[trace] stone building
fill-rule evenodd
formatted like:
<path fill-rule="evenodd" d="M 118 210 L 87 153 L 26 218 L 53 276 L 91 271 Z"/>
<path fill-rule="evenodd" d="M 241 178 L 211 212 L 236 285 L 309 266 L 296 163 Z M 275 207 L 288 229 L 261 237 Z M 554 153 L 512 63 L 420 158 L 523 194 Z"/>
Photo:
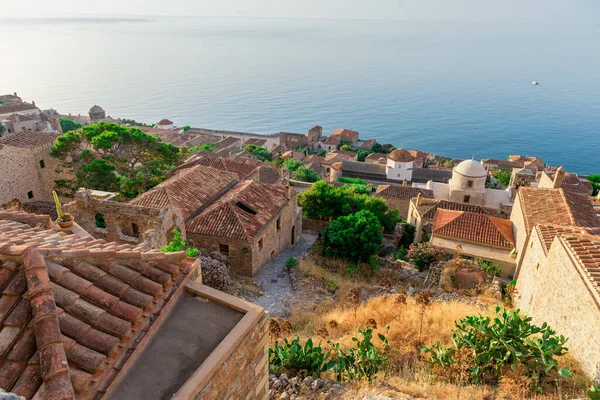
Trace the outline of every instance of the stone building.
<path fill-rule="evenodd" d="M 308 135 L 295 133 L 280 132 L 280 139 L 279 144 L 286 147 L 288 149 L 295 149 L 308 147 L 310 143 Z"/>
<path fill-rule="evenodd" d="M 472 213 L 489 214 L 488 210 L 479 206 L 469 204 L 455 203 L 443 200 L 427 198 L 418 195 L 410 199 L 407 221 L 416 227 L 414 243 L 419 243 L 427 240 L 427 236 L 431 233 L 434 218 L 437 210 L 442 209 L 460 211 L 464 211 Z"/>
<path fill-rule="evenodd" d="M 74 196 L 74 201 L 64 206 L 64 211 L 72 214 L 79 226 L 96 238 L 123 243 L 139 245 L 145 250 L 158 249 L 168 244 L 173 238 L 173 230 L 178 229 L 185 236 L 185 230 L 183 218 L 179 209 L 167 206 L 161 209 L 140 206 L 108 200 L 97 196 L 98 192 L 84 189 L 80 189 Z"/>
<path fill-rule="evenodd" d="M 295 191 L 284 185 L 245 180 L 241 171 L 237 173 L 200 164 L 175 171 L 166 181 L 133 200 L 129 204 L 161 209 L 170 206 L 180 209 L 185 222 L 185 230 L 188 241 L 196 247 L 220 252 L 228 256 L 231 269 L 242 274 L 253 275 L 269 260 L 287 247 L 296 243 L 302 233 L 301 214 L 298 208 Z"/>
<path fill-rule="evenodd" d="M 563 188 L 533 188 L 523 187 L 518 192 L 511 218 L 513 222 L 516 244 L 519 254 L 516 276 L 516 305 L 524 313 L 531 316 L 537 324 L 547 323 L 558 333 L 569 338 L 569 353 L 577 359 L 585 372 L 594 379 L 600 379 L 600 338 L 597 333 L 600 328 L 600 296 L 598 290 L 597 272 L 600 268 L 600 221 L 589 199 Z"/>
<path fill-rule="evenodd" d="M 432 226 L 431 239 L 432 244 L 445 248 L 448 253 L 455 254 L 459 245 L 461 249 L 461 256 L 465 256 L 492 262 L 499 265 L 502 270 L 502 275 L 506 277 L 514 276 L 516 264 L 516 256 L 512 222 L 507 220 L 480 213 L 474 213 L 444 209 L 440 209 L 436 211 Z"/>
<path fill-rule="evenodd" d="M 330 138 L 338 141 L 338 143 L 344 142 L 349 144 L 354 147 L 357 143 L 359 137 L 359 133 L 355 131 L 347 129 L 336 129 L 331 133 Z"/>
<path fill-rule="evenodd" d="M 406 149 L 394 149 L 391 153 L 387 155 L 386 172 L 387 179 L 401 181 L 411 181 L 414 166 L 413 161 L 416 159 Z"/>
<path fill-rule="evenodd" d="M 0 137 L 0 205 L 16 198 L 23 202 L 30 200 L 51 200 L 54 180 L 58 178 L 56 170 L 59 166 L 58 160 L 49 156 L 49 150 L 52 146 L 56 137 L 54 133 L 31 131 L 24 131 L 13 133 Z"/>
<path fill-rule="evenodd" d="M 356 161 L 358 157 L 356 153 L 349 151 L 334 150 L 334 151 L 327 153 L 321 164 L 324 170 L 324 176 L 328 178 L 331 171 L 331 165 L 345 161 Z"/>
<path fill-rule="evenodd" d="M 521 187 L 530 187 L 535 185 L 536 181 L 536 172 L 527 166 L 522 168 L 514 168 L 512 171 L 509 186 L 513 191 L 513 196 L 516 195 L 516 191 Z"/>
<path fill-rule="evenodd" d="M 94 122 L 98 122 L 106 119 L 106 113 L 103 108 L 97 105 L 93 105 L 90 109 L 88 113 L 90 119 L 92 123 Z"/>
<path fill-rule="evenodd" d="M 411 199 L 416 197 L 433 199 L 433 193 L 431 190 L 395 185 L 379 185 L 373 196 L 383 198 L 391 209 L 397 209 L 400 215 L 403 219 L 407 219 L 409 214 L 409 207 Z"/>
<path fill-rule="evenodd" d="M 325 150 L 323 151 L 330 152 L 335 151 L 338 147 L 340 143 L 338 139 L 334 138 L 328 138 L 323 141 L 322 143 L 323 144 L 318 146 L 318 151 Z"/>
<path fill-rule="evenodd" d="M 186 258 L 185 252 L 139 251 L 131 245 L 113 243 L 59 229 L 48 217 L 32 214 L 0 211 L 0 273 L 3 290 L 0 296 L 0 312 L 4 317 L 0 324 L 2 335 L 0 374 L 0 387 L 27 399 L 53 400 L 96 399 L 212 399 L 223 398 L 266 399 L 268 374 L 268 315 L 263 309 L 201 284 L 199 260 Z"/>
<path fill-rule="evenodd" d="M 163 119 L 156 123 L 156 126 L 158 129 L 171 131 L 175 129 L 174 123 L 168 119 Z"/>

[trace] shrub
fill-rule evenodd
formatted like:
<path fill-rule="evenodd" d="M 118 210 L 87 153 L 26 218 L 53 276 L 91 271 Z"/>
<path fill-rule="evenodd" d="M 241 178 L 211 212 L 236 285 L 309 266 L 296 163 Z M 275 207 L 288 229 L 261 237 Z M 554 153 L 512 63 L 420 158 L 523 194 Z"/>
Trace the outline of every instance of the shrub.
<path fill-rule="evenodd" d="M 463 378 L 462 374 L 466 372 L 466 378 L 473 384 L 487 383 L 496 383 L 507 372 L 511 369 L 515 371 L 520 368 L 524 369 L 524 374 L 531 379 L 536 388 L 552 370 L 563 376 L 571 376 L 568 369 L 559 369 L 555 356 L 560 356 L 566 353 L 567 349 L 564 345 L 567 340 L 564 336 L 559 336 L 545 323 L 540 327 L 533 325 L 530 317 L 521 317 L 518 311 L 504 309 L 501 313 L 497 306 L 495 318 L 479 316 L 469 316 L 455 323 L 456 328 L 453 333 L 452 340 L 454 347 L 444 347 L 438 342 L 430 348 L 422 347 L 422 351 L 430 355 L 428 361 L 434 369 L 443 370 L 449 379 L 459 380 Z"/>
<path fill-rule="evenodd" d="M 445 256 L 446 252 L 443 248 L 436 246 L 428 242 L 424 242 L 426 243 L 412 244 L 410 246 L 407 255 L 408 260 L 414 264 L 417 270 L 421 272 L 429 268 L 430 264 L 434 262 L 436 258 Z"/>
<path fill-rule="evenodd" d="M 325 280 L 325 285 L 328 290 L 333 293 L 339 289 L 339 286 L 335 281 L 331 280 Z"/>
<path fill-rule="evenodd" d="M 363 260 L 368 260 L 371 255 L 376 255 L 383 241 L 382 229 L 378 219 L 369 211 L 363 210 L 353 214 L 338 218 L 330 223 L 322 232 L 322 239 L 325 255 L 329 257 L 335 257 L 346 258 L 357 261 Z"/>
<path fill-rule="evenodd" d="M 168 245 L 162 247 L 160 250 L 165 253 L 176 252 L 183 250 L 185 246 L 181 233 L 178 229 L 174 229 L 173 232 L 173 237 L 172 241 L 167 244 Z"/>
<path fill-rule="evenodd" d="M 186 256 L 192 258 L 197 258 L 199 254 L 199 250 L 196 248 L 187 248 L 186 251 Z"/>
<path fill-rule="evenodd" d="M 252 144 L 246 144 L 242 146 L 244 147 L 243 148 L 253 155 L 253 156 L 262 161 L 272 161 L 273 156 L 272 155 L 266 148 Z"/>
<path fill-rule="evenodd" d="M 403 247 L 408 248 L 414 241 L 416 231 L 416 227 L 413 225 L 405 222 L 403 225 L 404 225 L 404 231 L 400 240 L 398 244 L 399 247 Z"/>
<path fill-rule="evenodd" d="M 189 130 L 192 128 L 188 125 L 184 126 L 183 125 L 182 129 L 184 132 Z"/>
<path fill-rule="evenodd" d="M 338 177 L 338 182 L 350 184 L 365 185 L 366 187 L 367 183 L 361 179 L 357 178 L 341 177 L 339 179 Z"/>
<path fill-rule="evenodd" d="M 288 371 L 295 374 L 312 375 L 320 376 L 322 372 L 326 370 L 326 366 L 330 356 L 330 351 L 325 352 L 320 345 L 314 347 L 312 339 L 309 338 L 303 346 L 299 337 L 290 342 L 286 338 L 282 346 L 276 341 L 271 349 L 269 347 L 269 369 L 271 373 L 278 375 L 283 371 Z"/>
<path fill-rule="evenodd" d="M 408 259 L 407 257 L 408 251 L 407 247 L 401 247 L 394 249 L 391 253 L 391 255 L 394 260 L 400 260 L 407 261 Z"/>
<path fill-rule="evenodd" d="M 296 258 L 292 257 L 289 257 L 287 261 L 285 266 L 286 270 L 290 271 L 295 267 L 296 267 L 298 263 Z"/>
<path fill-rule="evenodd" d="M 311 169 L 307 168 L 306 166 L 302 165 L 295 170 L 291 174 L 292 179 L 297 181 L 308 182 L 310 183 L 319 181 L 319 177 L 316 172 Z"/>
<path fill-rule="evenodd" d="M 378 259 L 374 256 L 373 255 L 369 257 L 369 264 L 371 268 L 371 270 L 376 271 L 379 267 L 380 263 Z"/>
<path fill-rule="evenodd" d="M 587 392 L 587 394 L 590 400 L 600 400 L 600 385 L 592 385 L 590 389 Z"/>
<path fill-rule="evenodd" d="M 481 267 L 483 271 L 490 275 L 490 276 L 499 277 L 502 275 L 502 271 L 499 264 L 493 264 L 492 262 L 483 260 L 484 259 L 477 259 L 476 258 L 475 263 Z"/>
<path fill-rule="evenodd" d="M 506 187 L 509 185 L 511 177 L 512 170 L 507 168 L 501 168 L 496 172 L 494 173 L 493 177 L 498 180 L 498 181 L 502 186 Z"/>
<path fill-rule="evenodd" d="M 338 381 L 346 380 L 351 381 L 355 379 L 366 379 L 370 382 L 380 372 L 387 372 L 389 367 L 387 355 L 385 353 L 389 347 L 389 343 L 387 337 L 382 334 L 378 334 L 379 339 L 383 345 L 383 350 L 377 349 L 372 342 L 373 332 L 371 328 L 363 329 L 357 328 L 358 333 L 362 338 L 353 337 L 352 341 L 356 343 L 356 347 L 345 349 L 341 349 L 339 343 L 335 343 L 328 342 L 332 347 L 337 358 L 329 362 L 328 366 L 335 374 Z M 390 329 L 388 325 L 386 332 Z"/>
<path fill-rule="evenodd" d="M 304 166 L 305 165 L 301 162 L 292 158 L 291 158 L 284 161 L 283 161 L 282 165 L 286 167 L 290 172 L 296 171 L 299 167 Z"/>
<path fill-rule="evenodd" d="M 351 264 L 346 265 L 346 273 L 347 275 L 352 277 L 357 275 L 359 271 L 359 268 L 357 264 L 349 263 Z"/>

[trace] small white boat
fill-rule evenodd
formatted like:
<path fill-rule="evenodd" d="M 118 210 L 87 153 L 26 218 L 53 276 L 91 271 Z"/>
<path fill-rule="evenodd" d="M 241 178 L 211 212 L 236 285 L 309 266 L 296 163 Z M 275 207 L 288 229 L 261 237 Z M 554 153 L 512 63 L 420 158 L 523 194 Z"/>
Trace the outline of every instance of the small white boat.
<path fill-rule="evenodd" d="M 532 85 L 536 86 L 540 84 L 536 81 L 532 81 Z"/>

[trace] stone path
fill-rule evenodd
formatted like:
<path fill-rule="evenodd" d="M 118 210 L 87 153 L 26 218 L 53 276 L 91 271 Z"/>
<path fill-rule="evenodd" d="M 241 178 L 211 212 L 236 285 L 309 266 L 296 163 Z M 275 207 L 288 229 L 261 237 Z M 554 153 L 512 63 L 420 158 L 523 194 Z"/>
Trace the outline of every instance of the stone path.
<path fill-rule="evenodd" d="M 284 268 L 287 261 L 290 257 L 296 257 L 310 249 L 317 238 L 317 235 L 309 233 L 303 233 L 302 238 L 293 246 L 288 248 L 276 256 L 268 263 L 255 275 L 253 279 L 260 283 L 264 290 L 264 295 L 254 301 L 254 303 L 268 310 L 271 316 L 279 314 L 284 310 L 286 301 L 290 299 L 293 294 L 289 276 Z"/>

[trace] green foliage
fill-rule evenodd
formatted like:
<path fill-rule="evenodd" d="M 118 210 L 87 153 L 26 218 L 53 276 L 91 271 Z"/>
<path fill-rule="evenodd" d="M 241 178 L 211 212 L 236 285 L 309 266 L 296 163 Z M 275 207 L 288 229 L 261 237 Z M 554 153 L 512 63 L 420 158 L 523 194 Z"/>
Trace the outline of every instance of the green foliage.
<path fill-rule="evenodd" d="M 506 187 L 509 185 L 511 177 L 512 170 L 507 168 L 500 168 L 494 173 L 493 177 L 498 180 L 498 181 L 502 186 Z"/>
<path fill-rule="evenodd" d="M 592 385 L 590 389 L 587 392 L 587 394 L 590 400 L 600 400 L 600 385 Z"/>
<path fill-rule="evenodd" d="M 124 124 L 128 124 L 134 126 L 142 126 L 145 124 L 141 123 L 140 123 L 132 119 L 121 119 L 121 122 Z"/>
<path fill-rule="evenodd" d="M 284 161 L 283 161 L 282 165 L 287 168 L 290 172 L 296 171 L 296 170 L 301 167 L 305 165 L 304 164 L 296 159 L 291 158 Z"/>
<path fill-rule="evenodd" d="M 293 257 L 289 257 L 287 261 L 285 266 L 286 270 L 290 271 L 297 266 L 298 262 L 296 258 Z"/>
<path fill-rule="evenodd" d="M 84 126 L 84 125 L 79 123 L 72 120 L 63 118 L 59 120 L 60 125 L 63 132 L 65 133 L 70 131 L 74 131 Z"/>
<path fill-rule="evenodd" d="M 442 370 L 451 379 L 460 379 L 461 372 L 466 371 L 470 382 L 476 384 L 498 382 L 509 369 L 513 370 L 522 369 L 536 388 L 552 370 L 562 376 L 570 376 L 568 369 L 559 369 L 555 357 L 566 353 L 567 349 L 564 345 L 568 339 L 558 335 L 545 323 L 540 327 L 533 325 L 530 317 L 521 317 L 518 311 L 496 308 L 496 318 L 479 316 L 468 316 L 456 323 L 452 338 L 454 347 L 442 347 L 439 342 L 430 348 L 422 347 L 422 351 L 429 354 L 428 361 L 433 368 Z"/>
<path fill-rule="evenodd" d="M 375 271 L 378 270 L 380 263 L 376 256 L 372 256 L 374 255 L 370 256 L 368 261 L 370 266 L 371 270 Z"/>
<path fill-rule="evenodd" d="M 340 150 L 343 151 L 353 151 L 353 149 L 351 145 L 347 144 L 344 144 L 340 146 Z"/>
<path fill-rule="evenodd" d="M 165 246 L 160 249 L 163 253 L 168 253 L 181 251 L 184 249 L 185 245 L 181 233 L 178 229 L 174 229 L 173 232 L 173 240 L 170 242 Z"/>
<path fill-rule="evenodd" d="M 183 125 L 182 130 L 185 131 L 183 132 L 188 131 L 192 128 L 188 125 L 184 126 Z"/>
<path fill-rule="evenodd" d="M 333 293 L 339 289 L 339 285 L 333 280 L 325 280 L 325 285 L 328 290 Z"/>
<path fill-rule="evenodd" d="M 499 277 L 502 275 L 502 271 L 499 264 L 494 264 L 490 261 L 486 261 L 482 259 L 476 259 L 475 262 L 478 265 L 483 269 L 483 271 L 492 276 Z"/>
<path fill-rule="evenodd" d="M 195 248 L 188 248 L 184 251 L 186 252 L 186 256 L 192 258 L 197 258 L 199 255 L 199 249 Z"/>
<path fill-rule="evenodd" d="M 336 356 L 336 358 L 328 363 L 327 368 L 334 372 L 338 381 L 346 380 L 351 381 L 358 379 L 367 379 L 370 383 L 376 375 L 381 372 L 386 373 L 390 367 L 386 353 L 390 346 L 386 335 L 380 334 L 377 336 L 384 346 L 382 350 L 375 347 L 372 341 L 373 335 L 373 330 L 369 328 L 364 330 L 356 328 L 361 338 L 353 337 L 352 341 L 356 343 L 356 347 L 345 349 L 341 349 L 339 343 L 335 343 L 328 342 L 331 346 Z M 386 334 L 390 327 L 386 326 Z"/>
<path fill-rule="evenodd" d="M 4 104 L 6 102 L 4 100 L 0 100 L 0 104 Z"/>
<path fill-rule="evenodd" d="M 63 170 L 73 172 L 74 179 L 55 181 L 57 189 L 64 195 L 71 196 L 79 187 L 118 192 L 125 197 L 132 198 L 162 182 L 171 171 L 187 157 L 187 151 L 165 142 L 158 138 L 147 134 L 135 127 L 127 127 L 113 123 L 101 122 L 82 127 L 75 131 L 69 131 L 58 137 L 50 151 L 50 155 L 61 160 Z"/>
<path fill-rule="evenodd" d="M 454 161 L 450 159 L 444 159 L 440 161 L 440 163 L 443 167 L 448 168 L 453 168 L 454 166 Z"/>
<path fill-rule="evenodd" d="M 105 219 L 102 213 L 97 213 L 95 216 L 95 226 L 99 228 L 106 228 L 107 226 L 106 220 Z"/>
<path fill-rule="evenodd" d="M 367 183 L 361 179 L 357 178 L 341 177 L 339 179 L 338 177 L 338 182 L 350 184 L 363 185 L 367 186 Z"/>
<path fill-rule="evenodd" d="M 332 257 L 346 258 L 354 260 L 368 260 L 370 256 L 377 254 L 383 240 L 381 225 L 378 219 L 372 212 L 366 210 L 362 210 L 354 214 L 340 217 L 330 223 L 322 232 L 322 239 L 325 256 Z"/>
<path fill-rule="evenodd" d="M 311 169 L 307 168 L 306 166 L 302 165 L 290 174 L 293 180 L 305 182 L 310 182 L 310 183 L 319 181 L 319 177 L 316 172 Z"/>
<path fill-rule="evenodd" d="M 391 252 L 391 256 L 393 260 L 399 260 L 408 261 L 407 255 L 409 250 L 405 247 L 398 247 Z"/>
<path fill-rule="evenodd" d="M 600 174 L 592 174 L 587 177 L 587 180 L 591 182 L 593 187 L 593 195 L 596 196 L 600 191 Z"/>
<path fill-rule="evenodd" d="M 320 376 L 326 369 L 328 360 L 330 359 L 330 351 L 325 352 L 320 345 L 314 347 L 312 339 L 309 338 L 303 346 L 301 342 L 299 337 L 290 342 L 285 338 L 282 346 L 279 345 L 278 341 L 275 342 L 272 348 L 269 348 L 269 369 L 271 373 L 279 375 L 283 370 L 295 374 Z"/>
<path fill-rule="evenodd" d="M 395 148 L 393 145 L 389 144 L 381 144 L 377 141 L 374 146 L 371 148 L 372 152 L 379 153 L 383 153 L 387 154 L 392 152 Z"/>
<path fill-rule="evenodd" d="M 373 152 L 371 151 L 365 150 L 363 149 L 359 149 L 357 152 L 357 160 L 360 161 L 364 162 L 367 156 Z"/>
<path fill-rule="evenodd" d="M 210 152 L 214 152 L 218 147 L 219 146 L 214 143 L 207 143 L 200 146 L 198 146 L 198 150 Z"/>
<path fill-rule="evenodd" d="M 243 150 L 244 149 L 251 153 L 253 156 L 262 161 L 272 161 L 273 156 L 272 155 L 266 148 L 252 144 L 246 144 L 243 146 Z"/>
<path fill-rule="evenodd" d="M 325 157 L 327 153 L 325 150 L 323 150 L 319 152 L 318 151 L 317 156 L 321 157 Z"/>
<path fill-rule="evenodd" d="M 389 210 L 387 204 L 384 199 L 380 198 L 367 196 L 368 190 L 366 186 L 362 185 L 345 185 L 337 189 L 323 181 L 319 181 L 314 184 L 307 190 L 299 195 L 299 204 L 303 209 L 303 214 L 305 217 L 325 220 L 330 220 L 357 212 L 361 210 L 367 210 L 373 213 L 387 232 L 393 232 L 396 224 L 401 220 L 397 210 Z"/>
<path fill-rule="evenodd" d="M 351 263 L 347 265 L 346 266 L 346 274 L 351 277 L 353 277 L 357 275 L 359 271 L 359 266 L 356 264 Z"/>
<path fill-rule="evenodd" d="M 401 238 L 398 244 L 399 247 L 403 247 L 407 248 L 412 244 L 413 244 L 416 232 L 416 227 L 413 225 L 409 223 L 404 223 L 404 230 Z"/>
<path fill-rule="evenodd" d="M 4 133 L 6 129 L 4 125 L 0 123 L 0 136 Z"/>

